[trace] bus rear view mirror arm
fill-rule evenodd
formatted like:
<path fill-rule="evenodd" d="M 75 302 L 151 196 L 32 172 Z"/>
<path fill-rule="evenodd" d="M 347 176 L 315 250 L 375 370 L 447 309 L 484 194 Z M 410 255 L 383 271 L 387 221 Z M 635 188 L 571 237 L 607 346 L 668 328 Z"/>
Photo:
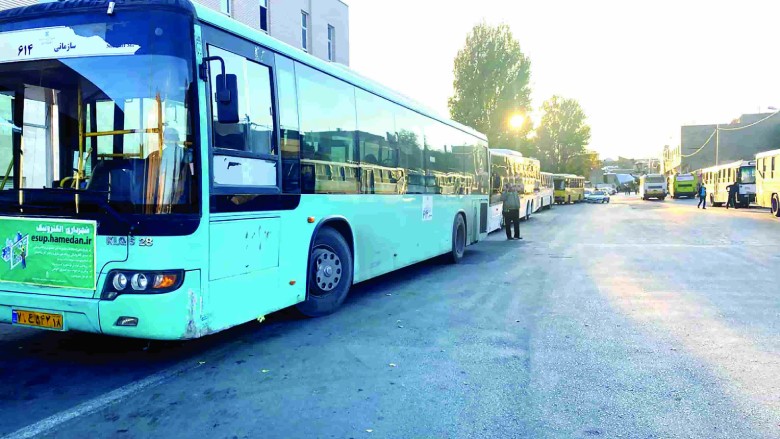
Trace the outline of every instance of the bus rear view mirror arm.
<path fill-rule="evenodd" d="M 215 56 L 203 58 L 200 70 L 201 78 L 207 81 L 209 77 L 208 73 L 209 67 L 209 63 L 213 61 L 219 61 L 221 68 L 221 74 L 217 75 L 212 87 L 216 89 L 215 94 L 217 117 L 217 122 L 225 124 L 234 124 L 239 122 L 237 76 L 234 74 L 227 74 L 224 61 L 221 57 Z"/>

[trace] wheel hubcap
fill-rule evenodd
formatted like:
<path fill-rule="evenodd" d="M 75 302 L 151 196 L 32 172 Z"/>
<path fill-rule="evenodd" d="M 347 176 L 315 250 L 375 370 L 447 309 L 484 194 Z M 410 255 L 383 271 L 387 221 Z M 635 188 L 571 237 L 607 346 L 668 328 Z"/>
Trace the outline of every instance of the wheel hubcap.
<path fill-rule="evenodd" d="M 329 250 L 319 250 L 315 262 L 316 266 L 315 281 L 319 289 L 323 291 L 328 292 L 337 287 L 342 277 L 342 263 L 337 254 Z"/>

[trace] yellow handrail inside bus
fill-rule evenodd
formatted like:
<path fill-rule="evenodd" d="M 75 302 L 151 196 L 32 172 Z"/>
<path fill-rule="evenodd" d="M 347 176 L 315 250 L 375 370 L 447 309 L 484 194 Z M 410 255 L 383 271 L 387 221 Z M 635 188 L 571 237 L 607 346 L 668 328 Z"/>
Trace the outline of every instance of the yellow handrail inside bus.
<path fill-rule="evenodd" d="M 10 173 L 13 167 L 13 157 L 12 157 L 6 172 L 2 181 L 2 183 L 0 183 L 0 190 L 3 190 L 6 183 L 10 175 Z"/>

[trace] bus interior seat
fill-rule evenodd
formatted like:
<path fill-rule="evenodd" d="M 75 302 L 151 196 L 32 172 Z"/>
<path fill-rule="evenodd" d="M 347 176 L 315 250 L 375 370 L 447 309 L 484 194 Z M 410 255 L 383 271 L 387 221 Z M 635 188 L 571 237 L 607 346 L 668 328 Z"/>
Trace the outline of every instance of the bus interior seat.
<path fill-rule="evenodd" d="M 91 190 L 105 192 L 110 192 L 110 196 L 113 201 L 124 202 L 128 202 L 134 204 L 143 204 L 143 188 L 142 188 L 145 166 L 144 160 L 138 159 L 114 159 L 110 160 L 101 160 L 95 167 L 91 177 L 87 186 L 87 190 Z"/>

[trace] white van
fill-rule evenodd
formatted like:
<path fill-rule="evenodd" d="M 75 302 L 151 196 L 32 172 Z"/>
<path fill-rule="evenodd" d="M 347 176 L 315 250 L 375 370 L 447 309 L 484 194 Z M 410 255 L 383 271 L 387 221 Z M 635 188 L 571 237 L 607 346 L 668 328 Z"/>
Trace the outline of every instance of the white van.
<path fill-rule="evenodd" d="M 656 198 L 663 201 L 667 196 L 666 179 L 662 174 L 648 174 L 643 176 L 640 178 L 639 189 L 639 195 L 643 200 L 647 200 L 651 198 Z"/>

